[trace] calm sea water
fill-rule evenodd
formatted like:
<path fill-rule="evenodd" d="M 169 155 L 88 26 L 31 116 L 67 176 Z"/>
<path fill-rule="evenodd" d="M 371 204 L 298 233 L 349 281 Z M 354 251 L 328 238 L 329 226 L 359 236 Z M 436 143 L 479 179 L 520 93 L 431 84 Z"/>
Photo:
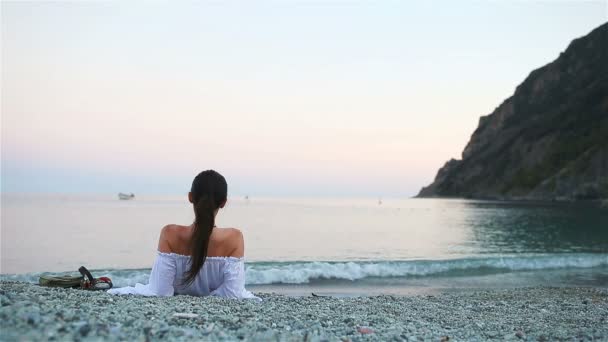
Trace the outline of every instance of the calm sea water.
<path fill-rule="evenodd" d="M 458 289 L 531 286 L 608 286 L 608 210 L 592 204 L 523 203 L 436 199 L 382 199 L 332 199 L 231 198 L 228 205 L 218 216 L 218 226 L 241 228 L 246 238 L 247 286 L 255 291 L 270 291 L 298 294 L 312 291 L 331 294 L 390 293 L 402 294 L 438 289 Z M 110 275 L 118 287 L 146 281 L 155 253 L 160 228 L 168 223 L 189 224 L 193 219 L 193 212 L 185 197 L 138 197 L 130 201 L 120 201 L 114 196 L 54 195 L 28 195 L 2 194 L 0 271 L 3 279 L 35 281 L 41 272 L 75 271 L 81 264 L 101 275 Z"/>

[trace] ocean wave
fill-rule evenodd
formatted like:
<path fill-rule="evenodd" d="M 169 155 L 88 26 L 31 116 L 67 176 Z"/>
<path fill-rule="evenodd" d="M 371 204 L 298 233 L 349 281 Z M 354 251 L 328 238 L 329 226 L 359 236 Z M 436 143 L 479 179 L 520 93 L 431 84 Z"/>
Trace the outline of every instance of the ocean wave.
<path fill-rule="evenodd" d="M 355 281 L 367 278 L 413 277 L 438 276 L 465 276 L 523 271 L 608 267 L 608 254 L 553 254 L 551 255 L 504 256 L 466 258 L 442 260 L 377 261 L 327 262 L 320 261 L 308 262 L 252 262 L 246 264 L 246 285 L 293 284 L 305 284 L 322 280 L 336 280 Z M 117 287 L 132 286 L 136 283 L 147 283 L 150 269 L 115 269 L 111 270 L 93 270 L 92 273 L 97 276 L 109 276 Z M 14 275 L 0 275 L 0 279 L 33 282 L 37 282 L 39 277 L 42 273 L 30 273 Z"/>
<path fill-rule="evenodd" d="M 247 284 L 303 284 L 318 280 L 326 279 L 347 280 L 353 281 L 368 278 L 439 276 L 460 276 L 534 270 L 544 270 L 574 268 L 588 268 L 608 266 L 608 255 L 578 255 L 511 256 L 505 257 L 471 258 L 443 260 L 384 261 L 380 262 L 314 262 L 288 263 L 265 265 L 250 265 L 247 269 Z"/>

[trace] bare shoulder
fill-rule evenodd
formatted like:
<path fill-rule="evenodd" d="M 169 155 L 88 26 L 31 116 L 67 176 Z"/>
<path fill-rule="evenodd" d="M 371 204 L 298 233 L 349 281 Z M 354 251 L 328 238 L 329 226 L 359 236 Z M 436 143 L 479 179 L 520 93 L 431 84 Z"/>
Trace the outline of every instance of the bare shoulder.
<path fill-rule="evenodd" d="M 236 228 L 215 228 L 214 230 L 216 233 L 217 241 L 223 246 L 222 250 L 222 254 L 228 256 L 239 257 L 243 257 L 244 253 L 244 241 L 243 234 L 240 229 Z"/>
<path fill-rule="evenodd" d="M 228 234 L 233 238 L 242 238 L 243 236 L 243 235 L 240 229 L 236 228 L 222 228 L 228 231 L 227 235 Z"/>
<path fill-rule="evenodd" d="M 169 239 L 178 233 L 179 230 L 181 226 L 174 224 L 169 224 L 164 226 L 161 230 L 160 234 L 161 238 Z"/>
<path fill-rule="evenodd" d="M 167 224 L 169 225 L 165 225 L 161 230 L 161 234 L 170 234 L 176 229 L 177 225 L 175 224 Z"/>
<path fill-rule="evenodd" d="M 214 232 L 216 232 L 217 239 L 223 242 L 229 242 L 237 240 L 242 240 L 243 236 L 243 235 L 240 229 L 236 228 L 214 228 Z"/>
<path fill-rule="evenodd" d="M 182 253 L 181 248 L 175 249 L 181 245 L 180 240 L 183 240 L 184 235 L 189 233 L 189 227 L 175 224 L 169 224 L 164 226 L 161 230 L 159 239 L 158 250 L 164 253 Z"/>

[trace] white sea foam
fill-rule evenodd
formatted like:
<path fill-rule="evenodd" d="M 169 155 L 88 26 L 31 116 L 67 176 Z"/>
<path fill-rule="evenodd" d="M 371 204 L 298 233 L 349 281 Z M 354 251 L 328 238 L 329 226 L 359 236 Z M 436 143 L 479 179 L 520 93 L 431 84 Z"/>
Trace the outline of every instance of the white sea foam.
<path fill-rule="evenodd" d="M 608 267 L 608 254 L 552 254 L 550 255 L 537 255 L 473 258 L 467 258 L 444 260 L 379 261 L 375 262 L 366 261 L 354 262 L 259 262 L 246 263 L 246 284 L 251 285 L 280 284 L 304 284 L 323 279 L 348 280 L 353 281 L 374 277 L 380 278 L 401 277 L 441 276 L 447 277 L 535 270 L 576 269 L 581 268 Z M 92 270 L 93 276 L 110 276 L 117 287 L 131 286 L 137 283 L 147 283 L 150 269 L 138 269 L 136 270 Z M 30 273 L 17 275 L 1 275 L 0 279 L 36 282 L 42 273 Z"/>
<path fill-rule="evenodd" d="M 340 279 L 353 281 L 371 277 L 383 278 L 388 277 L 427 276 L 437 275 L 454 276 L 500 272 L 508 272 L 528 270 L 542 270 L 572 268 L 587 268 L 608 266 L 608 254 L 578 254 L 576 255 L 546 255 L 542 256 L 471 258 L 467 259 L 398 261 L 376 262 L 323 262 L 291 263 L 264 265 L 250 265 L 247 269 L 247 284 L 302 284 L 321 279 Z"/>

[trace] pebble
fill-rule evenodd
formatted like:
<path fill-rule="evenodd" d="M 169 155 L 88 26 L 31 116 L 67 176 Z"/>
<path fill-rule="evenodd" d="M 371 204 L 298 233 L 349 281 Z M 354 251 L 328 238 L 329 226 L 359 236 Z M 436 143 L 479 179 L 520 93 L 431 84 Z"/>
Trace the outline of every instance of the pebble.
<path fill-rule="evenodd" d="M 27 319 L 26 320 L 28 324 L 35 326 L 40 322 L 41 318 L 40 319 L 40 314 L 36 312 L 35 312 L 27 315 Z"/>
<path fill-rule="evenodd" d="M 390 296 L 341 298 L 327 297 L 288 297 L 280 295 L 259 293 L 264 301 L 257 303 L 212 297 L 179 296 L 164 298 L 117 296 L 108 301 L 108 294 L 74 290 L 48 289 L 24 283 L 0 281 L 2 292 L 0 311 L 0 328 L 3 340 L 125 340 L 132 341 L 217 340 L 358 341 L 363 339 L 405 341 L 454 341 L 512 340 L 517 339 L 535 341 L 592 339 L 597 340 L 608 340 L 608 327 L 606 316 L 608 309 L 608 288 L 537 288 L 465 291 L 440 293 L 433 297 L 417 296 L 406 297 Z"/>
<path fill-rule="evenodd" d="M 360 327 L 356 330 L 361 334 L 371 334 L 375 332 L 371 329 L 366 327 Z"/>
<path fill-rule="evenodd" d="M 78 329 L 79 334 L 84 337 L 86 337 L 89 333 L 91 330 L 91 326 L 87 323 L 83 325 Z"/>
<path fill-rule="evenodd" d="M 198 314 L 190 313 L 175 313 L 174 312 L 173 317 L 180 318 L 186 318 L 190 319 L 193 318 L 197 318 L 198 316 Z"/>

